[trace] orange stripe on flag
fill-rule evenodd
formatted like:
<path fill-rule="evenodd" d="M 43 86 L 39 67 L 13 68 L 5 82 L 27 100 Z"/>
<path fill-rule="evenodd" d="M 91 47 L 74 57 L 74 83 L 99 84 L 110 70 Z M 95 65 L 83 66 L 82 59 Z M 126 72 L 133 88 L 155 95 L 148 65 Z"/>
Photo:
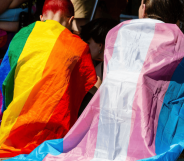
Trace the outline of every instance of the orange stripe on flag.
<path fill-rule="evenodd" d="M 55 139 L 59 137 L 63 137 L 76 120 L 78 114 L 78 110 L 83 97 L 88 90 L 95 84 L 96 80 L 96 75 L 89 52 L 89 48 L 87 46 L 83 41 L 72 34 L 69 30 L 65 29 L 61 34 L 56 42 L 54 47 L 46 64 L 43 74 L 42 79 L 35 85 L 28 98 L 18 118 L 16 123 L 11 131 L 9 136 L 3 145 L 8 146 L 12 146 L 16 145 L 16 149 L 21 149 L 22 153 L 30 153 L 33 149 L 44 141 L 50 139 Z"/>
<path fill-rule="evenodd" d="M 14 78 L 8 78 L 10 79 L 14 79 L 14 89 L 11 90 L 14 92 L 12 101 L 4 112 L 0 130 L 0 149 L 2 149 L 1 145 L 8 137 L 17 121 L 17 119 L 20 115 L 23 108 L 31 92 L 34 87 L 42 78 L 43 73 L 46 64 L 54 46 L 58 38 L 61 33 L 66 27 L 61 26 L 58 22 L 49 20 L 45 22 L 36 22 L 36 24 L 28 38 L 20 56 L 18 60 L 15 72 Z M 11 57 L 15 57 L 19 56 L 16 52 L 12 53 Z M 22 29 L 27 31 L 27 28 Z M 47 31 L 46 33 L 41 31 Z M 8 87 L 11 84 L 7 84 Z M 21 37 L 18 38 L 21 39 Z"/>

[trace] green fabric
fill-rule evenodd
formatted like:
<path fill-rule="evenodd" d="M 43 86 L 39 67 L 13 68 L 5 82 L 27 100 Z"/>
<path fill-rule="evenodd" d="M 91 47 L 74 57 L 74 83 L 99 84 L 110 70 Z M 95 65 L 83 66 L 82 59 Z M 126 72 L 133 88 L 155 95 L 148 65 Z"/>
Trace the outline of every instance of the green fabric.
<path fill-rule="evenodd" d="M 5 103 L 6 109 L 10 103 L 13 99 L 14 89 L 14 83 L 15 71 L 17 64 L 17 62 L 20 56 L 28 38 L 32 31 L 34 27 L 36 22 L 35 22 L 26 27 L 22 28 L 15 36 L 11 42 L 10 45 L 8 54 L 9 58 L 9 62 L 10 62 L 11 69 L 8 75 L 3 83 L 3 94 L 5 97 Z"/>

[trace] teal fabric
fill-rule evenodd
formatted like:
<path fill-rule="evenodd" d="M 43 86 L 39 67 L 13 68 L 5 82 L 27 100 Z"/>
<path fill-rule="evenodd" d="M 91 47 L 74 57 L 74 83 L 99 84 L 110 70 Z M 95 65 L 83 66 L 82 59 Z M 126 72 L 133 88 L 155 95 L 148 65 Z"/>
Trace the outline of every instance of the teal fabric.
<path fill-rule="evenodd" d="M 21 8 L 16 8 L 14 9 L 9 9 L 0 15 L 0 21 L 9 21 L 10 22 L 19 21 L 19 16 L 21 12 L 28 12 L 28 8 L 23 9 Z"/>

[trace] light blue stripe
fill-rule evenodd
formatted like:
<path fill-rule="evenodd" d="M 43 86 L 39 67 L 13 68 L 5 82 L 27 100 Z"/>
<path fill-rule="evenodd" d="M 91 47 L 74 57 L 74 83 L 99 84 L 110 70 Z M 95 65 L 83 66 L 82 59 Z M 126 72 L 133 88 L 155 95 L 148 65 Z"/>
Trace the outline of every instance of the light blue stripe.
<path fill-rule="evenodd" d="M 181 63 L 178 65 L 173 75 L 166 93 L 164 99 L 163 103 L 159 117 L 158 125 L 157 129 L 155 145 L 156 145 L 156 153 L 158 156 L 158 161 L 163 159 L 159 159 L 159 157 L 164 158 L 162 157 L 170 158 L 167 160 L 175 160 L 179 155 L 182 151 L 184 147 L 184 106 L 183 104 L 184 100 L 180 99 L 184 96 L 184 59 L 182 59 Z"/>
<path fill-rule="evenodd" d="M 56 156 L 62 153 L 63 151 L 63 139 L 56 139 L 54 140 L 50 140 L 46 141 L 39 146 L 35 149 L 28 155 L 20 155 L 13 158 L 6 160 L 8 161 L 12 161 L 16 160 L 17 161 L 21 160 L 32 161 L 42 161 L 48 153 L 49 154 Z"/>
<path fill-rule="evenodd" d="M 145 159 L 139 160 L 142 161 L 175 161 L 176 159 L 177 158 L 178 158 L 180 154 L 183 150 L 184 144 L 184 142 L 179 142 L 181 143 L 172 145 L 168 151 L 159 155 L 157 155 L 153 157 Z"/>

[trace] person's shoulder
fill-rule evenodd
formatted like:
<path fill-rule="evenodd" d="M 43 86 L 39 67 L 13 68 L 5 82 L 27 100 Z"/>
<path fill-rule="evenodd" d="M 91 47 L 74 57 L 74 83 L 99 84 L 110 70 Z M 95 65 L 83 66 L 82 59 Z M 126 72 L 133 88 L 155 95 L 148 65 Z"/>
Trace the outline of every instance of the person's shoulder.
<path fill-rule="evenodd" d="M 82 44 L 87 46 L 88 44 L 81 39 L 81 37 L 75 34 L 71 33 L 71 37 L 76 41 L 80 42 Z"/>
<path fill-rule="evenodd" d="M 35 25 L 35 23 L 33 23 L 29 25 L 25 27 L 24 27 L 17 32 L 13 38 L 11 42 L 11 44 L 15 44 L 13 43 L 18 42 L 22 41 L 22 39 L 28 38 L 32 31 Z"/>
<path fill-rule="evenodd" d="M 80 36 L 77 35 L 70 32 L 69 37 L 71 39 L 70 43 L 71 41 L 71 45 L 72 45 L 76 48 L 89 48 L 88 44 L 82 40 Z"/>
<path fill-rule="evenodd" d="M 35 26 L 35 24 L 36 22 L 29 24 L 28 26 L 24 27 L 23 28 L 19 30 L 20 31 L 16 33 L 15 36 L 16 37 L 22 36 L 26 36 L 30 34 Z"/>

